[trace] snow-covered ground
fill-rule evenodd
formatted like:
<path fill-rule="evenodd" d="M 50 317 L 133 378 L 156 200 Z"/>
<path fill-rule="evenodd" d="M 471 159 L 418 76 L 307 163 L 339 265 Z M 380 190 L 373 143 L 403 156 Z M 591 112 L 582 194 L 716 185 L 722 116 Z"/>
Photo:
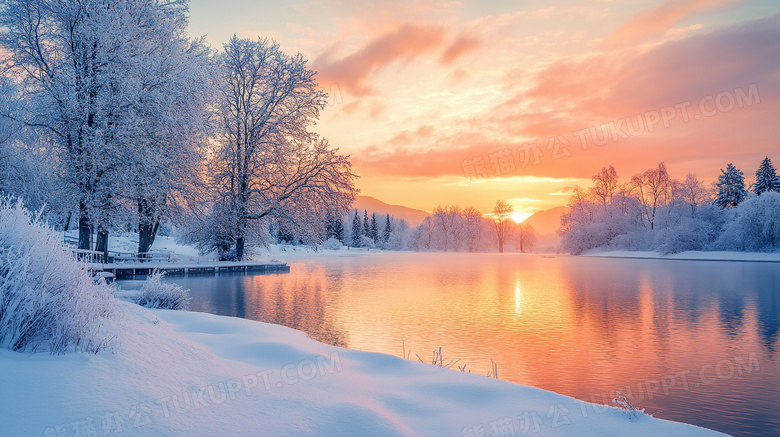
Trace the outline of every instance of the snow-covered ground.
<path fill-rule="evenodd" d="M 351 256 L 380 253 L 384 251 L 361 248 L 350 248 L 344 247 L 340 250 L 320 249 L 316 250 L 302 246 L 282 245 L 270 245 L 268 248 L 254 248 L 247 256 L 255 261 L 265 262 L 274 261 L 283 261 L 331 256 Z M 217 259 L 217 253 L 199 254 L 197 248 L 191 245 L 179 243 L 173 236 L 157 236 L 150 251 L 157 252 L 164 252 L 172 254 L 171 260 L 176 263 L 201 263 Z M 134 253 L 138 250 L 138 235 L 134 233 L 111 235 L 109 242 L 109 251 Z M 77 238 L 77 232 L 71 231 L 66 234 L 72 238 Z"/>
<path fill-rule="evenodd" d="M 639 415 L 633 419 L 625 410 L 588 404 L 554 393 L 476 375 L 405 360 L 393 356 L 342 349 L 314 341 L 301 332 L 284 327 L 241 319 L 185 311 L 151 310 L 120 301 L 116 324 L 106 328 L 109 335 L 117 335 L 109 349 L 95 355 L 77 353 L 61 356 L 0 351 L 0 434 L 12 436 L 165 435 L 343 435 L 366 436 L 395 435 L 452 435 L 629 436 L 684 435 L 688 437 L 722 435 L 709 430 Z"/>
<path fill-rule="evenodd" d="M 780 262 L 780 253 L 744 252 L 720 251 L 689 251 L 666 255 L 653 251 L 613 251 L 593 250 L 580 256 L 599 257 L 607 257 L 628 258 L 651 259 L 693 260 L 708 261 L 739 261 L 762 262 Z"/>

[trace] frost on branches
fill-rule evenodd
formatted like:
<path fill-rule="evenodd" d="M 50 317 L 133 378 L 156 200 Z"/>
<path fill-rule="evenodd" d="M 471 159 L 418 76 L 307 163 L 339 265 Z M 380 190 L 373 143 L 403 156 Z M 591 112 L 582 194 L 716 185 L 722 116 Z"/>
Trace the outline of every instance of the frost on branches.
<path fill-rule="evenodd" d="M 201 127 L 205 105 L 201 90 L 208 90 L 208 51 L 203 41 L 190 41 L 186 35 L 188 5 L 184 0 L 162 2 L 142 0 L 10 0 L 0 3 L 0 46 L 7 55 L 5 66 L 19 79 L 26 104 L 17 111 L 6 111 L 2 115 L 39 130 L 39 134 L 55 145 L 64 178 L 69 188 L 70 201 L 77 209 L 80 249 L 92 249 L 92 228 L 97 230 L 96 250 L 106 251 L 109 231 L 129 202 L 136 204 L 140 224 L 154 230 L 166 205 L 182 191 L 182 173 L 189 173 L 195 160 L 193 149 L 203 136 Z M 153 238 L 145 228 L 141 250 Z"/>
<path fill-rule="evenodd" d="M 106 339 L 100 335 L 101 324 L 111 315 L 113 307 L 113 289 L 101 279 L 95 282 L 84 264 L 77 262 L 69 251 L 60 246 L 58 235 L 47 228 L 23 206 L 21 201 L 6 197 L 0 199 L 0 347 L 16 351 L 47 351 L 53 354 L 60 354 L 76 351 L 98 352 L 106 345 Z"/>
<path fill-rule="evenodd" d="M 773 166 L 769 158 L 765 157 L 756 172 L 756 181 L 754 187 L 754 192 L 756 195 L 760 195 L 765 192 L 769 191 L 780 192 L 780 177 L 777 176 L 776 170 Z"/>
<path fill-rule="evenodd" d="M 573 254 L 579 254 L 595 249 L 655 251 L 666 254 L 688 251 L 702 251 L 719 250 L 761 252 L 778 252 L 780 247 L 780 194 L 768 189 L 759 196 L 745 192 L 743 173 L 730 163 L 718 179 L 716 197 L 712 200 L 712 195 L 695 175 L 689 173 L 683 181 L 672 179 L 661 163 L 656 169 L 652 169 L 633 177 L 630 183 L 619 183 L 616 173 L 603 171 L 594 176 L 594 185 L 588 189 L 576 186 L 569 201 L 569 211 L 562 215 L 562 225 L 559 232 L 562 237 L 562 249 Z M 771 181 L 771 164 L 765 159 L 757 174 L 763 174 Z M 614 187 L 607 196 L 602 195 L 605 185 Z M 615 180 L 608 183 L 602 181 L 606 177 Z"/>
<path fill-rule="evenodd" d="M 718 178 L 716 185 L 717 189 L 717 195 L 714 204 L 722 209 L 725 208 L 735 207 L 747 197 L 747 192 L 745 188 L 744 177 L 742 171 L 738 169 L 730 162 L 725 170 L 721 170 L 721 174 Z"/>
<path fill-rule="evenodd" d="M 218 58 L 220 77 L 218 97 L 217 149 L 209 165 L 214 199 L 210 224 L 217 225 L 221 235 L 219 252 L 224 254 L 227 247 L 234 248 L 235 258 L 243 259 L 253 221 L 274 225 L 306 243 L 320 243 L 324 238 L 328 217 L 341 217 L 349 210 L 355 196 L 354 177 L 348 157 L 340 154 L 326 140 L 309 131 L 326 104 L 327 94 L 318 89 L 314 72 L 306 66 L 306 60 L 299 54 L 292 56 L 285 54 L 276 43 L 265 39 L 256 40 L 240 39 L 234 36 L 225 46 Z M 221 218 L 213 220 L 217 210 Z"/>

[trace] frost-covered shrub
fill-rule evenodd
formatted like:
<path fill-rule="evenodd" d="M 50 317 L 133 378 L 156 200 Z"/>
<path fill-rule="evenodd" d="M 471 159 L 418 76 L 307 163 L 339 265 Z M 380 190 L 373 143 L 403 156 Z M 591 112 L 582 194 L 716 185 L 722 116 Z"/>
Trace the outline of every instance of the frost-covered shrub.
<path fill-rule="evenodd" d="M 142 286 L 138 293 L 128 296 L 130 300 L 139 305 L 149 308 L 180 310 L 186 310 L 189 306 L 189 291 L 176 284 L 162 282 L 165 273 L 156 269 L 147 279 Z"/>
<path fill-rule="evenodd" d="M 332 250 L 340 250 L 342 246 L 342 243 L 338 240 L 332 237 L 322 243 L 322 247 L 325 249 Z"/>
<path fill-rule="evenodd" d="M 85 265 L 77 261 L 70 252 L 60 244 L 59 235 L 39 222 L 39 218 L 24 208 L 22 201 L 6 197 L 0 197 L 0 347 L 16 351 L 29 351 L 46 350 L 53 354 L 61 354 L 76 351 L 98 352 L 107 341 L 100 333 L 100 327 L 111 314 L 113 309 L 113 288 L 105 283 L 102 279 L 95 281 Z"/>
<path fill-rule="evenodd" d="M 660 241 L 656 244 L 657 250 L 663 254 L 671 254 L 686 251 L 696 251 L 707 250 L 713 241 L 715 233 L 713 224 L 697 218 L 684 219 L 684 220 L 675 226 L 660 233 Z"/>
<path fill-rule="evenodd" d="M 562 249 L 573 254 L 578 255 L 593 249 L 600 248 L 615 247 L 614 241 L 622 241 L 626 237 L 618 238 L 635 230 L 642 230 L 636 206 L 624 202 L 604 207 L 600 205 L 589 205 L 588 210 L 572 211 L 564 215 L 563 220 L 567 222 L 568 230 L 562 235 Z"/>
<path fill-rule="evenodd" d="M 361 247 L 365 247 L 370 249 L 375 248 L 375 243 L 373 239 L 369 237 L 365 236 L 361 236 L 360 241 L 360 245 Z"/>
<path fill-rule="evenodd" d="M 726 226 L 716 245 L 719 249 L 745 251 L 780 251 L 780 193 L 766 192 L 758 196 L 752 196 L 730 211 L 733 216 Z"/>

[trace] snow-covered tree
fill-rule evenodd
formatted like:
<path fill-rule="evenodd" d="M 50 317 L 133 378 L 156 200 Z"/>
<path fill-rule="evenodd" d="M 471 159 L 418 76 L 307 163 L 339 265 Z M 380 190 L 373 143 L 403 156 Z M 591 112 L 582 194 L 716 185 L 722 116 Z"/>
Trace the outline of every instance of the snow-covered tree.
<path fill-rule="evenodd" d="M 134 162 L 137 151 L 135 137 L 142 109 L 148 102 L 149 95 L 145 87 L 153 83 L 144 80 L 155 62 L 160 62 L 160 47 L 171 42 L 166 36 L 186 26 L 187 1 L 177 0 L 164 2 L 145 0 L 10 0 L 0 3 L 0 45 L 7 54 L 6 63 L 12 73 L 21 79 L 28 106 L 26 111 L 6 115 L 22 121 L 27 125 L 41 128 L 57 144 L 66 179 L 72 186 L 78 208 L 79 234 L 79 248 L 91 249 L 92 228 L 97 228 L 99 250 L 105 250 L 112 219 L 121 207 L 119 203 L 128 165 Z"/>
<path fill-rule="evenodd" d="M 504 245 L 509 234 L 511 223 L 511 218 L 513 211 L 513 206 L 502 200 L 498 200 L 496 203 L 492 212 L 492 216 L 494 223 L 494 227 L 498 244 L 499 253 L 503 253 L 504 249 Z"/>
<path fill-rule="evenodd" d="M 742 171 L 738 169 L 730 162 L 725 170 L 721 169 L 721 173 L 716 184 L 717 189 L 717 193 L 714 204 L 720 208 L 734 207 L 741 203 L 747 196 L 747 192 L 745 188 L 744 177 Z"/>
<path fill-rule="evenodd" d="M 208 133 L 209 107 L 213 100 L 211 75 L 212 71 L 209 50 L 202 40 L 190 41 L 185 32 L 186 21 L 166 28 L 167 34 L 160 35 L 161 44 L 153 48 L 158 56 L 149 62 L 149 67 L 145 72 L 146 76 L 138 78 L 142 83 L 134 129 L 127 137 L 133 142 L 135 150 L 125 180 L 127 184 L 125 196 L 136 205 L 139 238 L 138 253 L 148 252 L 153 244 L 159 228 L 164 218 L 180 218 L 186 211 L 185 207 L 193 200 L 202 200 L 203 186 L 200 174 L 203 157 L 200 148 L 205 144 Z"/>
<path fill-rule="evenodd" d="M 705 204 L 710 203 L 711 199 L 711 192 L 705 187 L 703 182 L 699 180 L 695 174 L 688 173 L 684 181 L 673 181 L 673 196 L 680 199 L 689 205 L 691 209 L 691 214 L 695 215 L 697 208 Z"/>
<path fill-rule="evenodd" d="M 384 243 L 388 243 L 389 242 L 392 231 L 393 231 L 392 226 L 390 214 L 389 213 L 386 215 L 386 219 L 383 231 L 382 237 Z"/>
<path fill-rule="evenodd" d="M 379 236 L 380 236 L 377 218 L 376 213 L 372 213 L 370 225 L 370 238 L 375 242 L 379 242 Z"/>
<path fill-rule="evenodd" d="M 536 234 L 533 226 L 529 223 L 522 223 L 518 224 L 516 233 L 517 247 L 522 253 L 531 252 L 534 250 L 536 243 Z"/>
<path fill-rule="evenodd" d="M 756 172 L 756 181 L 754 187 L 754 192 L 756 195 L 760 195 L 765 192 L 769 191 L 780 192 L 780 177 L 777 176 L 776 170 L 773 166 L 769 158 L 765 157 Z"/>
<path fill-rule="evenodd" d="M 250 221 L 272 219 L 295 234 L 296 238 L 308 243 L 321 241 L 325 230 L 325 218 L 329 215 L 341 216 L 347 212 L 355 198 L 354 176 L 347 156 L 341 155 L 324 139 L 309 131 L 327 102 L 327 94 L 318 89 L 314 71 L 310 70 L 301 54 L 291 56 L 284 53 L 274 41 L 241 39 L 234 36 L 225 46 L 219 57 L 220 79 L 218 98 L 218 133 L 217 150 L 211 162 L 214 183 L 219 196 L 230 198 L 236 220 L 235 239 L 236 257 L 242 259 L 247 241 L 247 230 Z"/>
<path fill-rule="evenodd" d="M 635 195 L 642 208 L 642 215 L 650 230 L 653 230 L 658 210 L 672 200 L 672 182 L 664 163 L 660 162 L 656 168 L 648 169 L 643 173 L 633 176 L 632 180 L 632 184 L 635 191 Z"/>
<path fill-rule="evenodd" d="M 360 247 L 360 243 L 361 241 L 360 237 L 363 235 L 362 230 L 361 222 L 358 210 L 356 208 L 354 216 L 352 220 L 351 233 L 351 247 Z"/>
<path fill-rule="evenodd" d="M 619 179 L 616 171 L 611 164 L 608 168 L 604 167 L 601 171 L 592 177 L 593 183 L 593 192 L 595 195 L 601 202 L 604 207 L 611 203 L 619 187 Z"/>
<path fill-rule="evenodd" d="M 440 206 L 435 207 L 431 216 L 433 227 L 433 233 L 432 237 L 436 248 L 445 251 L 458 251 L 462 242 L 462 235 L 461 233 L 463 224 L 462 215 L 462 207 L 455 205 Z"/>
<path fill-rule="evenodd" d="M 741 203 L 730 211 L 733 219 L 728 222 L 723 233 L 718 242 L 722 246 L 718 249 L 761 252 L 766 251 L 777 252 L 780 248 L 780 193 L 769 191 L 759 196 L 754 196 Z"/>
<path fill-rule="evenodd" d="M 367 210 L 364 210 L 363 220 L 362 225 L 362 235 L 368 238 L 372 237 L 371 236 L 371 227 L 367 212 Z"/>
<path fill-rule="evenodd" d="M 344 241 L 344 228 L 342 218 L 337 216 L 329 217 L 328 222 L 326 229 L 326 239 L 332 238 L 340 242 Z"/>

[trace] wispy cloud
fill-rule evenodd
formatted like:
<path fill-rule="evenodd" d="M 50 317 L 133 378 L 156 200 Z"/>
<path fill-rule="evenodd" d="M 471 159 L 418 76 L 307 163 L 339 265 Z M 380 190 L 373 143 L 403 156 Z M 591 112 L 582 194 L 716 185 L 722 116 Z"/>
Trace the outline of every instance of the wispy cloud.
<path fill-rule="evenodd" d="M 319 81 L 324 84 L 337 83 L 342 89 L 356 96 L 365 96 L 375 93 L 370 84 L 372 75 L 391 64 L 398 61 L 410 61 L 421 55 L 441 47 L 443 40 L 442 29 L 435 27 L 406 24 L 393 31 L 374 38 L 358 50 L 343 57 L 335 56 L 339 46 L 334 46 L 316 58 L 313 63 L 313 68 L 319 72 Z"/>
<path fill-rule="evenodd" d="M 468 35 L 461 35 L 449 44 L 439 59 L 440 64 L 445 65 L 451 64 L 461 57 L 477 49 L 483 45 L 482 41 L 475 37 Z"/>
<path fill-rule="evenodd" d="M 684 19 L 698 13 L 726 6 L 732 6 L 744 2 L 744 0 L 668 0 L 661 5 L 633 16 L 609 35 L 606 39 L 607 45 L 623 45 L 635 43 L 666 32 L 670 27 Z"/>

